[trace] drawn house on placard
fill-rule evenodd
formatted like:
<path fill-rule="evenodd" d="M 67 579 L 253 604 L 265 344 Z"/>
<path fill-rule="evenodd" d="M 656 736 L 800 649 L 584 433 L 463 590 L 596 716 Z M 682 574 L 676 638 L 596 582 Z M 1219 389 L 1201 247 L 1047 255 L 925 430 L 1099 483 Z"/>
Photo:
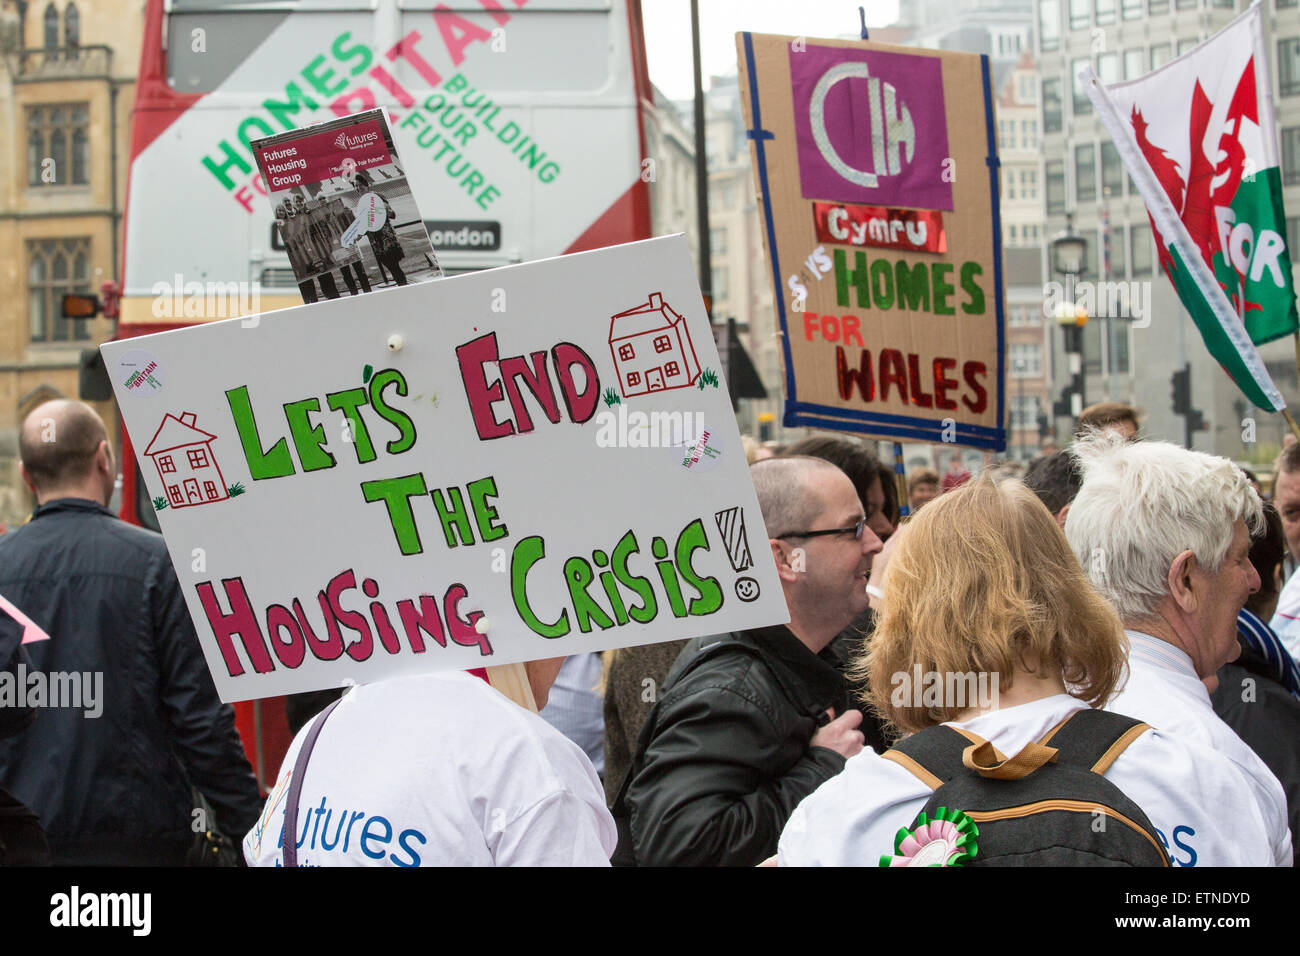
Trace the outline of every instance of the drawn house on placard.
<path fill-rule="evenodd" d="M 178 416 L 167 413 L 143 455 L 152 459 L 166 492 L 168 504 L 173 507 L 186 507 L 227 499 L 229 495 L 211 445 L 216 436 L 195 427 L 196 416 L 191 411 Z"/>
<path fill-rule="evenodd" d="M 693 386 L 701 372 L 686 320 L 663 301 L 661 293 L 651 293 L 646 303 L 611 317 L 609 343 L 623 397 L 629 397 L 656 391 Z"/>

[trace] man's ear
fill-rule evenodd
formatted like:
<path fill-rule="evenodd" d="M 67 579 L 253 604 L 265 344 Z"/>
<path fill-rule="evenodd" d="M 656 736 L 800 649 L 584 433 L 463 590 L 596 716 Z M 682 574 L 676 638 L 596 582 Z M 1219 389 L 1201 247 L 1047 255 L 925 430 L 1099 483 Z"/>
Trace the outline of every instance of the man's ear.
<path fill-rule="evenodd" d="M 789 548 L 784 541 L 773 538 L 769 542 L 773 557 L 776 564 L 779 576 L 783 584 L 792 583 L 798 579 L 799 573 L 793 565 L 793 554 L 796 549 Z"/>
<path fill-rule="evenodd" d="M 1059 527 L 1064 530 L 1067 517 L 1072 503 L 1068 503 L 1058 511 L 1055 516 Z"/>
<path fill-rule="evenodd" d="M 21 466 L 20 471 L 21 477 L 23 482 L 35 496 L 38 494 L 37 489 L 29 474 L 24 466 Z"/>
<path fill-rule="evenodd" d="M 1170 567 L 1167 580 L 1170 596 L 1182 611 L 1191 612 L 1196 610 L 1199 597 L 1192 589 L 1192 577 L 1198 566 L 1193 550 L 1185 550 L 1176 556 Z"/>

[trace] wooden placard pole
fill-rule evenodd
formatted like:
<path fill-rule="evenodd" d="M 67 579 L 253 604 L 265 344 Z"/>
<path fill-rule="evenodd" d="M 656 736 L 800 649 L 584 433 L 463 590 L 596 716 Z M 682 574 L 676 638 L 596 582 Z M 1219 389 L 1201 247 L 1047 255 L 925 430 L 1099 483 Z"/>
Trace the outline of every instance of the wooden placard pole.
<path fill-rule="evenodd" d="M 486 667 L 489 683 L 497 690 L 505 696 L 526 709 L 534 713 L 538 711 L 524 663 L 514 663 Z"/>

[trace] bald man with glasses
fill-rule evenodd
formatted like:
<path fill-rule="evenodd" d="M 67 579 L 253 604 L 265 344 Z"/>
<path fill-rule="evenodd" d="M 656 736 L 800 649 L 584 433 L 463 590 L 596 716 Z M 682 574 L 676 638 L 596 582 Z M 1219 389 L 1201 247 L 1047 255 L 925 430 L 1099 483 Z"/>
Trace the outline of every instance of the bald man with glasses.
<path fill-rule="evenodd" d="M 639 740 L 634 761 L 612 809 L 621 829 L 616 863 L 647 865 L 756 865 L 774 854 L 781 831 L 797 804 L 833 775 L 866 744 L 885 750 L 879 725 L 869 719 L 865 725 L 844 677 L 823 653 L 838 633 L 869 605 L 866 589 L 873 557 L 883 545 L 869 527 L 854 485 L 842 471 L 820 458 L 793 457 L 765 460 L 752 465 L 751 474 L 791 618 L 789 624 L 697 639 L 686 645 L 665 682 Z"/>

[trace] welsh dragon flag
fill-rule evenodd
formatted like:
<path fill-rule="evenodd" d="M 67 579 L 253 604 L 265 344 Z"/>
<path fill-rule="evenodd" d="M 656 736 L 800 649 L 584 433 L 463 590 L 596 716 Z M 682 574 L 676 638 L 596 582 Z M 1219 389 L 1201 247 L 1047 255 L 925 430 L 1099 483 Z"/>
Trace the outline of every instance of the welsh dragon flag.
<path fill-rule="evenodd" d="M 1160 264 L 1201 332 L 1205 344 L 1247 398 L 1260 408 L 1278 412 L 1286 406 L 1255 347 L 1293 333 L 1298 324 L 1283 206 L 1275 124 L 1258 3 L 1221 31 L 1183 56 L 1134 81 L 1102 86 L 1090 67 L 1079 74 L 1145 203 L 1151 219 Z"/>

